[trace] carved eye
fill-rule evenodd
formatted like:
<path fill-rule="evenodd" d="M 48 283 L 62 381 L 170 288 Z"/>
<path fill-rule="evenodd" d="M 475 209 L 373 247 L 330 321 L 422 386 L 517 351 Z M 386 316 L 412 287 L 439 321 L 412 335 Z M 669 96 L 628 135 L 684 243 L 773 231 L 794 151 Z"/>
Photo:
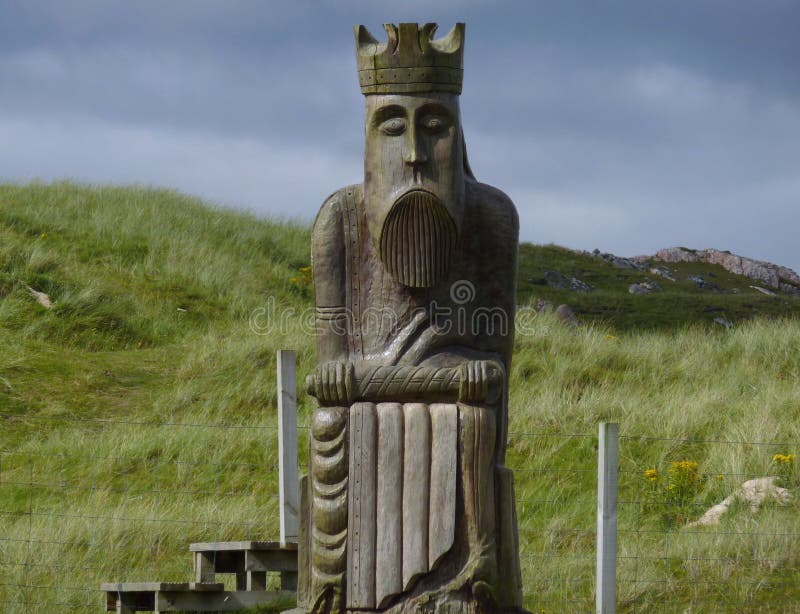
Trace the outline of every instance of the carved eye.
<path fill-rule="evenodd" d="M 386 134 L 392 136 L 400 135 L 405 131 L 406 123 L 403 118 L 390 118 L 382 123 L 380 126 L 380 130 Z"/>
<path fill-rule="evenodd" d="M 440 132 L 446 129 L 448 125 L 446 119 L 440 116 L 435 116 L 431 115 L 423 118 L 421 122 L 422 126 L 428 131 L 433 133 Z"/>

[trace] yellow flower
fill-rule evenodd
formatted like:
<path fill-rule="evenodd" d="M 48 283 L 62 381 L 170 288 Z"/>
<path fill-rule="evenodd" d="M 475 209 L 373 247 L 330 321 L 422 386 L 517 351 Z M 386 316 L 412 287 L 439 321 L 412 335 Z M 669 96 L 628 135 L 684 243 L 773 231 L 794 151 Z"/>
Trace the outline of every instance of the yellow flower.
<path fill-rule="evenodd" d="M 294 277 L 293 277 L 291 278 L 290 279 L 290 283 L 295 284 L 298 282 L 298 278 Z"/>
<path fill-rule="evenodd" d="M 772 458 L 773 462 L 780 464 L 791 464 L 795 460 L 796 456 L 795 454 L 789 454 L 783 455 L 785 454 L 776 453 Z"/>
<path fill-rule="evenodd" d="M 43 232 L 40 236 L 41 239 L 46 239 L 48 236 L 46 232 L 44 234 Z"/>
<path fill-rule="evenodd" d="M 650 481 L 654 482 L 658 479 L 659 473 L 657 469 L 656 468 L 652 468 L 644 471 L 644 477 Z"/>

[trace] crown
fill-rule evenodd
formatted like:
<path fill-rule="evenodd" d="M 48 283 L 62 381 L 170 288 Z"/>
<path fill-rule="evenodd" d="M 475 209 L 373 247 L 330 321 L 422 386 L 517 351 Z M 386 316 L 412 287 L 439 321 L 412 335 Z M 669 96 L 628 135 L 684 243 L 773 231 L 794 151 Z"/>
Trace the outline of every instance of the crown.
<path fill-rule="evenodd" d="M 421 27 L 416 23 L 400 23 L 398 27 L 393 24 L 383 24 L 389 38 L 386 43 L 379 43 L 363 25 L 355 26 L 356 53 L 360 86 L 363 94 L 399 94 L 429 92 L 461 94 L 463 75 L 463 51 L 465 23 L 457 23 L 447 35 L 437 40 L 432 39 L 438 24 L 428 22 Z"/>

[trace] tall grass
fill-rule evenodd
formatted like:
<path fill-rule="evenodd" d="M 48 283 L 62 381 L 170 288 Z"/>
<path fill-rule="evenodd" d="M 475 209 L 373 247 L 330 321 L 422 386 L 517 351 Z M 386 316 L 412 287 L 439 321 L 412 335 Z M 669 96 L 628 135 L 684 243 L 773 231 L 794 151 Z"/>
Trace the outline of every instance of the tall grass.
<path fill-rule="evenodd" d="M 299 316 L 312 304 L 310 289 L 298 280 L 298 269 L 308 263 L 308 230 L 304 226 L 220 210 L 174 192 L 129 188 L 95 188 L 65 184 L 0 187 L 0 575 L 0 609 L 5 612 L 42 612 L 100 608 L 100 581 L 189 580 L 192 569 L 186 546 L 193 541 L 276 538 L 277 518 L 275 351 L 282 348 L 298 349 L 300 382 L 313 366 L 313 339 Z M 798 452 L 800 432 L 800 321 L 752 321 L 728 330 L 684 327 L 664 332 L 619 332 L 599 325 L 569 329 L 545 314 L 517 339 L 511 375 L 509 466 L 515 468 L 525 588 L 529 607 L 549 612 L 590 611 L 593 591 L 596 430 L 599 420 L 621 422 L 620 597 L 624 611 L 744 611 L 755 605 L 766 611 L 790 611 L 800 599 L 800 506 L 795 472 L 790 505 L 768 505 L 756 512 L 736 505 L 717 528 L 690 529 L 685 526 L 750 476 L 774 474 L 772 454 Z M 646 469 L 665 471 L 679 460 L 696 460 L 705 486 L 678 512 L 659 500 L 648 507 Z M 271 298 L 292 316 L 266 334 L 256 334 L 249 320 Z M 27 288 L 50 294 L 53 310 L 38 305 Z M 312 404 L 301 394 L 300 423 L 307 423 Z"/>

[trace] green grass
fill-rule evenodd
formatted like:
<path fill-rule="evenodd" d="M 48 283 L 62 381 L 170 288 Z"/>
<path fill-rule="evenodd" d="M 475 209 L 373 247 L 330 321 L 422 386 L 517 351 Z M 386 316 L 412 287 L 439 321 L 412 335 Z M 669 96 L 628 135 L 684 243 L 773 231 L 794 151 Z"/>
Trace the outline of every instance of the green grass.
<path fill-rule="evenodd" d="M 188 581 L 192 569 L 186 546 L 193 541 L 276 538 L 277 514 L 275 351 L 284 347 L 298 350 L 300 381 L 314 365 L 313 340 L 302 320 L 313 299 L 298 270 L 308 264 L 309 231 L 305 226 L 218 209 L 171 191 L 130 188 L 99 188 L 62 184 L 0 187 L 0 575 L 0 610 L 6 612 L 99 611 L 101 581 Z M 554 269 L 599 287 L 585 295 L 520 283 L 521 302 L 541 298 L 572 304 L 589 325 L 569 330 L 549 315 L 537 316 L 517 339 L 512 374 L 509 466 L 515 467 L 524 579 L 528 606 L 535 612 L 592 611 L 594 560 L 596 428 L 600 420 L 621 422 L 620 529 L 620 602 L 622 611 L 791 611 L 800 600 L 800 502 L 797 467 L 786 480 L 794 496 L 789 506 L 768 505 L 756 513 L 738 505 L 717 528 L 689 529 L 684 526 L 750 476 L 774 474 L 773 453 L 800 453 L 800 320 L 790 317 L 799 301 L 750 295 L 736 294 L 703 294 L 680 281 L 658 294 L 638 298 L 627 294 L 627 286 L 643 277 L 560 248 L 521 246 L 521 281 Z M 673 461 L 698 461 L 703 488 L 679 506 L 649 492 L 644 470 L 656 467 L 665 475 Z M 250 320 L 262 325 L 272 305 L 294 311 L 277 326 L 256 335 Z M 747 287 L 751 281 L 718 272 L 713 282 L 724 288 Z M 47 292 L 55 302 L 52 311 L 38 305 L 26 288 Z M 730 331 L 709 323 L 708 313 L 742 321 Z M 300 423 L 307 422 L 312 405 L 301 395 Z"/>

